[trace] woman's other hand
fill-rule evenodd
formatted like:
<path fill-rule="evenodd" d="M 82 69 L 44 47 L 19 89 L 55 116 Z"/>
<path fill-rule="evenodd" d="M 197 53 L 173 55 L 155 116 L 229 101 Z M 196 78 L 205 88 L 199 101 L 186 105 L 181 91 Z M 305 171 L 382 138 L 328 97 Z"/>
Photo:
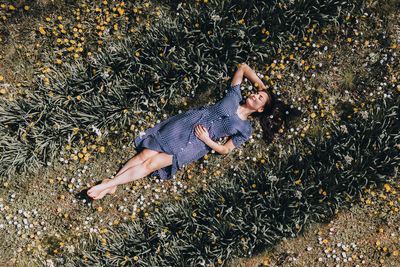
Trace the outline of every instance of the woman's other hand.
<path fill-rule="evenodd" d="M 195 128 L 195 133 L 196 137 L 197 137 L 204 142 L 205 142 L 210 139 L 209 134 L 207 130 L 204 126 L 198 125 L 196 125 Z"/>
<path fill-rule="evenodd" d="M 262 83 L 258 86 L 259 90 L 258 88 L 259 91 L 264 90 L 265 90 L 269 87 L 266 86 Z"/>

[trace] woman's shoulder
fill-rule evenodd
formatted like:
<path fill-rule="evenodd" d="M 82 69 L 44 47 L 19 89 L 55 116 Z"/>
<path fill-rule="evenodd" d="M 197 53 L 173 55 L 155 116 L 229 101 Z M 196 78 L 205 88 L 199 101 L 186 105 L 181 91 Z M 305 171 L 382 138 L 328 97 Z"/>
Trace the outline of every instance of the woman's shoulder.
<path fill-rule="evenodd" d="M 224 97 L 217 102 L 218 103 L 224 103 L 224 105 L 235 106 L 233 103 L 239 103 L 242 99 L 241 93 L 240 90 L 240 84 L 236 84 L 238 85 L 230 86 L 227 91 L 226 89 L 225 92 L 226 92 Z"/>
<path fill-rule="evenodd" d="M 249 119 L 247 120 L 240 120 L 240 122 L 239 122 L 236 120 L 233 122 L 235 126 L 236 130 L 237 131 L 241 133 L 242 135 L 247 136 L 251 135 L 253 131 L 253 128 L 251 124 Z"/>
<path fill-rule="evenodd" d="M 228 89 L 227 94 L 232 93 L 234 93 L 238 95 L 239 96 L 241 96 L 240 87 L 241 84 L 240 83 L 235 85 L 230 85 Z"/>
<path fill-rule="evenodd" d="M 246 126 L 244 131 L 249 135 L 251 135 L 252 131 L 253 133 L 253 128 L 250 122 L 250 120 L 246 120 Z"/>

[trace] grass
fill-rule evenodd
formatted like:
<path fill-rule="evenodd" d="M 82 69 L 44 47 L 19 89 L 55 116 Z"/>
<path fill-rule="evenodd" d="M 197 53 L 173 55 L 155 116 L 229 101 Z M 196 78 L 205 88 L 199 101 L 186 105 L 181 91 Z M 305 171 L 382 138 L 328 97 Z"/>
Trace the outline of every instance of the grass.
<path fill-rule="evenodd" d="M 377 266 L 398 266 L 400 262 L 398 245 L 400 236 L 400 230 L 396 222 L 399 220 L 398 206 L 400 201 L 399 192 L 398 175 L 381 188 L 370 187 L 361 196 L 361 202 L 351 204 L 344 210 L 340 212 L 330 222 L 312 224 L 303 231 L 298 237 L 285 239 L 278 245 L 249 259 L 243 258 L 231 262 L 226 266 L 297 266 L 308 265 L 320 266 L 337 264 L 342 265 Z"/>
<path fill-rule="evenodd" d="M 62 264 L 69 258 L 91 249 L 97 239 L 101 240 L 103 233 L 124 222 L 130 222 L 141 212 L 152 212 L 161 203 L 194 196 L 215 179 L 223 179 L 232 163 L 237 168 L 260 161 L 268 163 L 268 158 L 274 157 L 287 158 L 293 150 L 295 133 L 285 133 L 278 135 L 276 141 L 268 146 L 256 136 L 261 133 L 259 127 L 255 127 L 254 139 L 228 156 L 213 155 L 190 164 L 177 172 L 178 179 L 162 182 L 145 178 L 136 183 L 119 188 L 115 197 L 109 197 L 89 205 L 73 198 L 77 191 L 117 172 L 128 159 L 136 154 L 132 142 L 137 132 L 124 129 L 109 129 L 109 136 L 86 135 L 79 143 L 61 149 L 59 158 L 37 172 L 11 175 L 3 185 L 0 192 L 2 216 L 0 222 L 3 226 L 0 236 L 4 243 L 0 259 L 1 264 L 22 264 L 35 263 L 40 265 L 52 262 Z M 395 19 L 389 15 L 387 25 L 375 16 L 350 18 L 342 31 L 333 29 L 311 41 L 302 39 L 290 40 L 282 52 L 271 56 L 278 61 L 283 54 L 289 62 L 281 61 L 285 68 L 279 69 L 278 64 L 270 64 L 260 72 L 265 73 L 279 86 L 278 90 L 301 106 L 307 120 L 294 122 L 296 136 L 326 137 L 325 122 L 344 119 L 356 112 L 368 111 L 375 103 L 371 100 L 385 93 L 375 89 L 385 81 L 397 85 L 393 78 L 399 75 L 398 64 L 388 61 L 393 70 L 385 75 L 380 74 L 383 68 L 375 58 L 389 51 L 398 53 L 398 47 L 391 47 L 398 42 Z M 238 262 L 245 266 L 258 266 L 268 260 L 269 265 L 295 265 L 303 262 L 307 265 L 328 263 L 333 264 L 332 257 L 328 258 L 324 250 L 339 243 L 349 247 L 351 253 L 357 256 L 357 262 L 362 264 L 361 253 L 367 264 L 391 264 L 395 266 L 398 260 L 395 254 L 398 237 L 394 223 L 398 218 L 397 211 L 381 217 L 376 214 L 370 216 L 365 214 L 389 212 L 390 203 L 376 193 L 368 198 L 377 205 L 356 204 L 348 210 L 342 210 L 330 225 L 317 224 L 304 231 L 304 236 L 288 240 L 276 248 L 248 261 L 243 259 Z M 7 18 L 1 25 L 2 38 L 0 64 L 1 88 L 5 90 L 0 101 L 6 101 L 18 94 L 18 90 L 29 90 L 34 77 L 45 73 L 48 66 L 58 60 L 73 62 L 75 53 L 69 52 L 66 44 L 60 44 L 54 36 L 42 35 L 37 27 L 49 17 L 53 26 L 59 27 L 58 16 L 62 15 L 62 26 L 73 25 L 76 21 L 76 6 L 60 1 L 55 4 L 46 0 L 42 8 L 36 6 L 22 12 L 23 18 L 13 17 L 9 4 L 0 10 Z M 210 104 L 221 96 L 222 88 L 202 90 L 198 98 L 176 96 L 162 112 L 168 115 L 203 104 Z M 101 44 L 97 41 L 117 38 L 118 34 L 100 38 L 93 26 L 97 24 L 95 12 L 87 12 L 82 23 L 87 39 L 79 56 L 84 57 L 101 49 Z M 163 119 L 162 114 L 153 111 L 132 115 L 143 118 L 136 128 L 143 130 Z M 144 2 L 137 4 L 142 6 L 144 14 L 140 19 L 147 21 L 153 20 L 157 9 L 145 10 Z M 387 199 L 391 199 L 394 206 L 398 205 L 395 195 L 384 190 Z M 379 231 L 370 233 L 367 242 L 363 243 L 361 237 L 367 235 L 370 226 Z M 382 38 L 384 30 L 394 35 L 384 38 L 391 40 L 389 44 Z M 43 51 L 54 51 L 54 58 L 45 58 Z M 363 226 L 352 229 L 346 227 L 350 221 Z M 252 91 L 247 82 L 243 92 L 244 96 Z M 389 187 L 398 188 L 398 180 L 394 179 Z M 98 1 L 93 4 L 106 8 L 104 1 Z M 68 31 L 68 40 L 73 37 L 73 28 Z M 168 13 L 168 8 L 160 5 L 160 9 Z M 65 4 L 61 10 L 57 9 L 57 4 Z M 320 49 L 313 48 L 312 43 L 319 44 Z M 337 231 L 330 235 L 332 226 Z M 363 103 L 353 102 L 361 98 Z M 144 22 L 137 27 L 146 27 Z M 357 250 L 350 245 L 356 243 Z M 17 9 L 25 8 L 22 3 Z M 322 237 L 322 245 L 317 238 Z M 371 65 L 363 66 L 366 61 Z M 322 54 L 313 54 L 317 50 Z M 394 237 L 387 233 L 395 233 Z M 342 66 L 347 66 L 343 72 Z"/>

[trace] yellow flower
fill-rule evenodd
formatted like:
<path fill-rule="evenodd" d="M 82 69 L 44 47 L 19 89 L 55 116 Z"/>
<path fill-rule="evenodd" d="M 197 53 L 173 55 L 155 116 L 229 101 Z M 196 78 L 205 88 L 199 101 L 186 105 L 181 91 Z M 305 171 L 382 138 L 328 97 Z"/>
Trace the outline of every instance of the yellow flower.
<path fill-rule="evenodd" d="M 24 6 L 25 11 L 26 10 L 29 10 L 29 6 Z"/>
<path fill-rule="evenodd" d="M 198 215 L 195 213 L 191 214 L 195 217 Z"/>
<path fill-rule="evenodd" d="M 40 29 L 41 34 L 46 34 L 45 29 L 44 31 L 43 27 L 38 28 Z"/>
<path fill-rule="evenodd" d="M 98 207 L 98 211 L 102 212 L 100 211 L 102 211 L 102 207 Z"/>
<path fill-rule="evenodd" d="M 299 184 L 301 181 L 301 179 L 300 179 L 295 182 L 297 184 Z"/>
<path fill-rule="evenodd" d="M 348 38 L 347 41 L 350 42 L 353 40 L 350 38 Z"/>
<path fill-rule="evenodd" d="M 316 116 L 315 112 L 314 114 L 313 112 L 311 115 L 311 118 L 315 118 Z"/>
<path fill-rule="evenodd" d="M 138 256 L 134 256 L 134 260 L 137 261 L 138 261 L 139 257 L 138 259 Z"/>

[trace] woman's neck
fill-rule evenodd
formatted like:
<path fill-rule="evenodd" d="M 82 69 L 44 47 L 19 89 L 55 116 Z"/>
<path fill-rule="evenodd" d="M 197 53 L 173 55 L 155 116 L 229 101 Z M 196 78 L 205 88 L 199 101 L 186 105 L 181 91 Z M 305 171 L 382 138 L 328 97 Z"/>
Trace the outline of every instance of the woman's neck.
<path fill-rule="evenodd" d="M 247 103 L 246 103 L 242 105 L 239 105 L 237 111 L 236 111 L 238 116 L 243 120 L 247 120 L 249 115 L 251 115 L 254 111 L 247 106 Z"/>

